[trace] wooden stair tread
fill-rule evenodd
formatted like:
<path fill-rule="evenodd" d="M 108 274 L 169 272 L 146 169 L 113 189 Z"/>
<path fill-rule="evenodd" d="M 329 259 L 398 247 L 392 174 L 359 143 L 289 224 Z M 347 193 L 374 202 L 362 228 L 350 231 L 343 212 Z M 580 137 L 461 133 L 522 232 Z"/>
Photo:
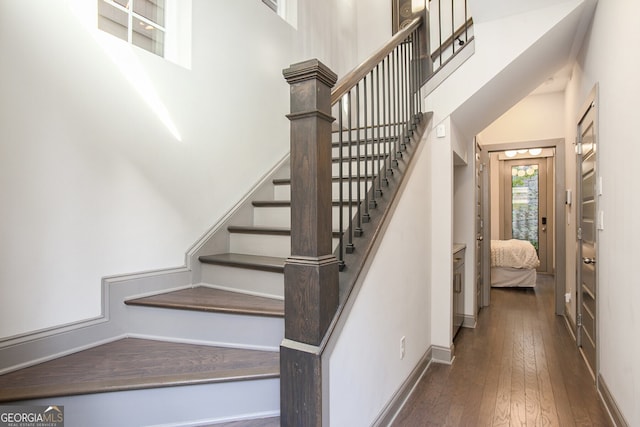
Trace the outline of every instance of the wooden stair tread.
<path fill-rule="evenodd" d="M 275 317 L 284 317 L 284 301 L 277 299 L 257 296 L 203 286 L 199 286 L 126 301 L 126 305 L 132 305 L 165 308 L 236 314 L 257 315 Z"/>
<path fill-rule="evenodd" d="M 125 338 L 0 376 L 0 402 L 83 394 L 222 382 L 244 380 L 274 378 L 279 377 L 279 352 L 274 352 L 217 347 L 129 338 Z"/>
<path fill-rule="evenodd" d="M 279 273 L 283 273 L 284 269 L 285 258 L 243 254 L 233 253 L 223 253 L 217 254 L 200 256 L 199 259 L 202 263 L 244 268 L 248 268 L 258 270 L 275 272 Z"/>

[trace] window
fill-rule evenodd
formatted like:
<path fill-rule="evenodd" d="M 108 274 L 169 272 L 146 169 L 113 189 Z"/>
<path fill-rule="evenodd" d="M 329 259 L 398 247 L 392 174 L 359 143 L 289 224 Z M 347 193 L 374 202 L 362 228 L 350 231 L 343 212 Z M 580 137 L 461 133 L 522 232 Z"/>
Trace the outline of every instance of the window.
<path fill-rule="evenodd" d="M 284 20 L 289 23 L 292 27 L 297 28 L 297 0 L 263 0 L 261 1 L 271 9 Z"/>
<path fill-rule="evenodd" d="M 262 0 L 263 2 L 264 3 L 271 8 L 274 12 L 278 13 L 278 0 Z"/>
<path fill-rule="evenodd" d="M 538 228 L 539 206 L 539 168 L 538 164 L 529 164 L 531 165 L 512 166 L 511 170 L 512 180 L 512 237 L 515 239 L 530 241 L 537 251 L 539 250 L 539 232 Z"/>
<path fill-rule="evenodd" d="M 165 57 L 165 0 L 98 0 L 98 28 L 132 44 L 160 56 Z"/>

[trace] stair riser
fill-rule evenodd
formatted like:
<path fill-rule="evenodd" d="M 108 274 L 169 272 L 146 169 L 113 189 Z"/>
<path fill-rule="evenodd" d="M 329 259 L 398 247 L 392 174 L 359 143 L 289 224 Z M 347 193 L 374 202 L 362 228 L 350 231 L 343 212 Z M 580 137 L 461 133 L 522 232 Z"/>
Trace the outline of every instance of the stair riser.
<path fill-rule="evenodd" d="M 271 235 L 255 234 L 231 233 L 230 238 L 230 252 L 243 254 L 276 257 L 287 257 L 291 255 L 291 237 L 288 235 Z M 338 239 L 333 239 L 333 250 L 338 246 Z"/>
<path fill-rule="evenodd" d="M 17 405 L 54 405 L 64 406 L 65 425 L 71 426 L 111 427 L 116 426 L 205 425 L 223 421 L 229 421 L 279 415 L 279 378 L 266 379 L 185 386 L 154 388 L 150 389 L 68 396 L 16 402 Z"/>
<path fill-rule="evenodd" d="M 277 351 L 284 336 L 284 322 L 283 318 L 184 310 L 175 309 L 171 310 L 151 307 L 127 306 L 128 328 L 130 334 L 164 340 L 194 342 L 205 344 Z"/>
<path fill-rule="evenodd" d="M 284 298 L 284 277 L 282 273 L 278 273 L 232 267 L 220 265 L 206 264 L 202 264 L 202 283 L 212 285 L 234 289 L 255 294 L 279 298 Z"/>
<path fill-rule="evenodd" d="M 254 226 L 277 227 L 284 227 L 289 228 L 291 225 L 291 211 L 290 207 L 256 207 L 254 210 Z M 333 229 L 337 230 L 339 227 L 339 207 L 334 206 L 332 215 Z M 348 213 L 348 208 L 343 208 L 343 221 L 347 221 L 349 212 Z M 351 212 L 355 217 L 355 205 Z"/>

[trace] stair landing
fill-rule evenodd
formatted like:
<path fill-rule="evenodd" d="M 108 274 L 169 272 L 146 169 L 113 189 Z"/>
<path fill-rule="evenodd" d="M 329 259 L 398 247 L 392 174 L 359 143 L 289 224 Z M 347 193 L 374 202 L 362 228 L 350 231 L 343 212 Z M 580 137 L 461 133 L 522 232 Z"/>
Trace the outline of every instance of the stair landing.
<path fill-rule="evenodd" d="M 279 353 L 157 341 L 132 338 L 126 338 L 0 376 L 0 403 L 40 398 L 163 387 L 258 379 L 279 378 Z"/>

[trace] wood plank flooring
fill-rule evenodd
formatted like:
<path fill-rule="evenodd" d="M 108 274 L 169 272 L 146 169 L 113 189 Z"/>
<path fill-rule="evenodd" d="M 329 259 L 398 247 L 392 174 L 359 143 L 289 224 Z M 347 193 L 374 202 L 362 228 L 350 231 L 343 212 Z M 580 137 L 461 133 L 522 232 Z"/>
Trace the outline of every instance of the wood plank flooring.
<path fill-rule="evenodd" d="M 562 318 L 554 314 L 554 286 L 552 277 L 539 274 L 537 287 L 533 289 L 492 289 L 491 306 L 481 311 L 477 329 L 462 329 L 456 338 L 455 359 L 452 365 L 432 364 L 394 422 L 393 427 L 422 426 L 613 426 L 602 403 L 598 399 L 594 383 Z"/>
<path fill-rule="evenodd" d="M 20 400 L 68 395 L 183 385 L 208 383 L 246 379 L 275 378 L 279 377 L 279 353 L 166 342 L 130 338 L 126 338 L 0 376 L 0 403 Z"/>

